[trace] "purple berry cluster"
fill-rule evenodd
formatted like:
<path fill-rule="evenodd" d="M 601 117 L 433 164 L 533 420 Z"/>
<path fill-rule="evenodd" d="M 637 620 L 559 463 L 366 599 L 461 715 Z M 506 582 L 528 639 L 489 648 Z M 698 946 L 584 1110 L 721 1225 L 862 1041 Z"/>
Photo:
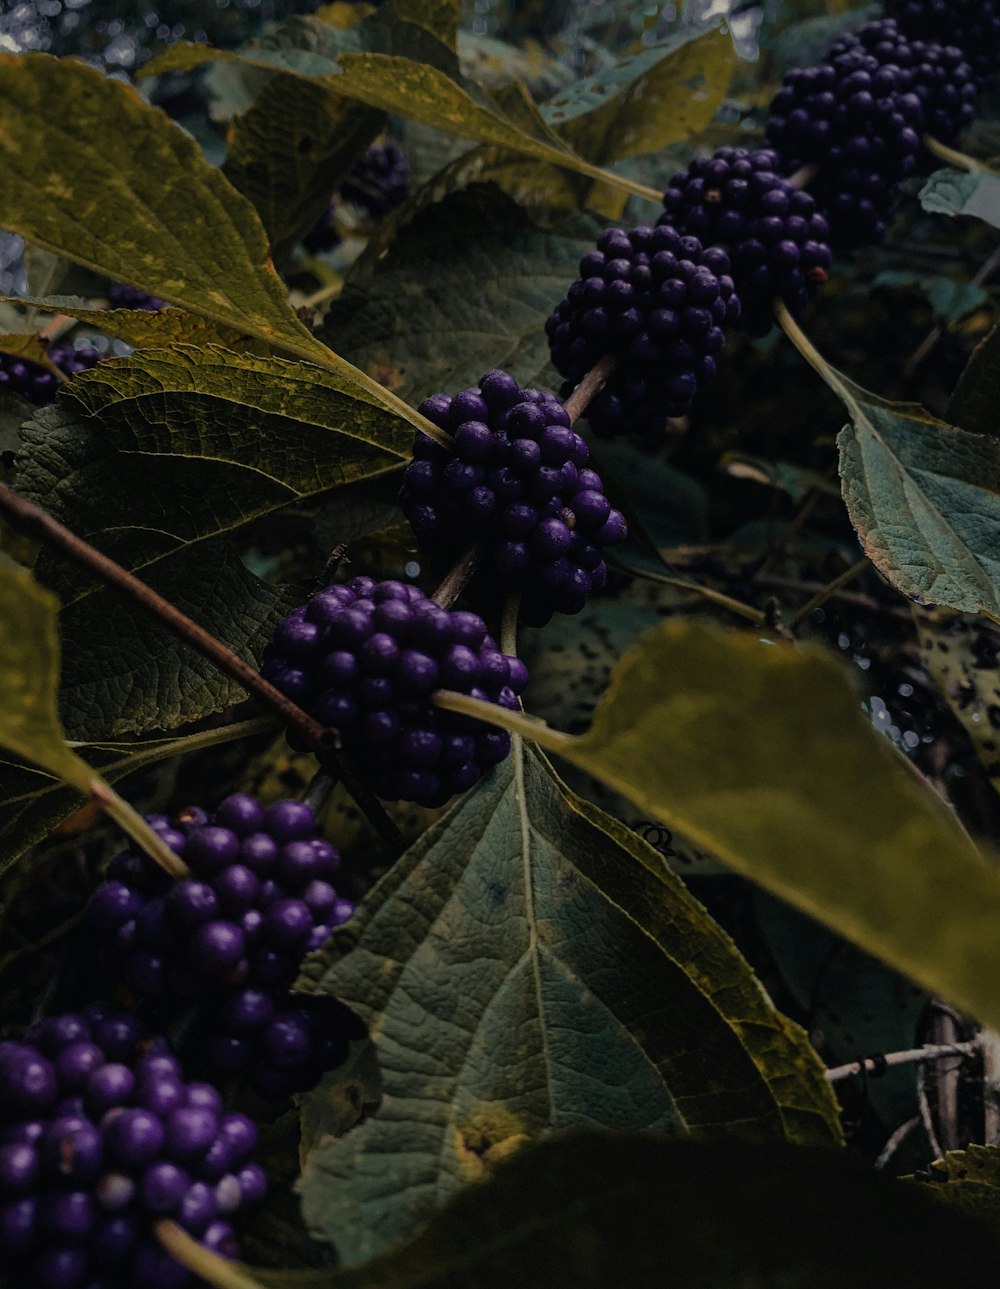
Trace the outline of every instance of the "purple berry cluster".
<path fill-rule="evenodd" d="M 665 213 L 658 222 L 699 238 L 704 245 L 723 245 L 730 254 L 733 278 L 742 309 L 739 325 L 752 334 L 764 334 L 773 322 L 772 301 L 779 296 L 794 314 L 800 311 L 827 277 L 833 259 L 827 243 L 830 229 L 811 195 L 795 188 L 780 173 L 781 160 L 775 150 L 722 147 L 710 157 L 695 157 L 687 170 L 674 175 L 664 195 Z"/>
<path fill-rule="evenodd" d="M 704 249 L 696 236 L 683 236 L 667 223 L 654 228 L 606 229 L 580 264 L 580 275 L 545 323 L 553 362 L 571 389 L 605 354 L 615 358 L 615 367 L 603 390 L 586 411 L 593 430 L 605 436 L 632 433 L 653 444 L 662 438 L 666 418 L 683 415 L 690 407 L 700 381 L 715 375 L 716 359 L 724 344 L 724 326 L 736 322 L 740 309 L 726 251 L 716 247 Z"/>
<path fill-rule="evenodd" d="M 191 869 L 191 876 L 174 882 L 144 854 L 131 848 L 110 862 L 107 880 L 95 891 L 88 909 L 88 925 L 103 938 L 109 969 L 143 1002 L 164 1017 L 194 1002 L 202 1019 L 196 1053 L 212 1074 L 243 1074 L 265 1096 L 282 1096 L 314 1086 L 324 1071 L 342 1061 L 353 1019 L 339 1004 L 318 1007 L 289 993 L 304 955 L 318 948 L 353 912 L 354 904 L 338 896 L 332 882 L 341 861 L 334 846 L 318 835 L 315 815 L 305 803 L 281 800 L 265 809 L 255 797 L 237 793 L 225 799 L 212 817 L 196 807 L 182 812 L 175 824 L 163 816 L 149 816 L 149 822 Z"/>
<path fill-rule="evenodd" d="M 319 592 L 281 621 L 266 649 L 262 674 L 318 721 L 339 730 L 344 750 L 362 778 L 383 798 L 437 806 L 476 783 L 487 769 L 504 759 L 510 750 L 510 735 L 476 720 L 439 710 L 430 700 L 435 689 L 452 689 L 513 710 L 529 677 L 521 660 L 502 655 L 477 614 L 443 609 L 410 584 L 357 577 Z"/>
<path fill-rule="evenodd" d="M 896 20 L 901 31 L 911 39 L 930 41 L 959 47 L 979 77 L 985 80 L 995 77 L 1000 67 L 1000 3 L 996 0 L 886 0 L 885 9 L 888 17 Z"/>
<path fill-rule="evenodd" d="M 239 1252 L 233 1220 L 242 1209 L 260 1200 L 266 1191 L 266 1175 L 248 1159 L 256 1143 L 256 1128 L 244 1115 L 224 1112 L 218 1092 L 208 1084 L 184 1081 L 179 1062 L 162 1039 L 149 1041 L 132 1015 L 96 1005 L 80 1015 L 50 1017 L 36 1023 L 20 1042 L 0 1042 L 0 1271 L 31 1289 L 178 1289 L 195 1284 L 195 1277 L 166 1253 L 153 1234 L 153 1223 L 170 1217 L 208 1249 L 233 1259 Z"/>
<path fill-rule="evenodd" d="M 925 162 L 921 138 L 928 132 L 945 143 L 952 143 L 974 115 L 977 90 L 974 75 L 958 48 L 908 40 L 891 19 L 868 23 L 858 31 L 837 39 L 819 65 L 789 71 L 771 106 L 767 136 L 781 156 L 786 173 L 812 163 L 819 168 L 812 186 L 837 241 L 847 245 L 881 241 L 902 180 L 917 173 Z"/>
<path fill-rule="evenodd" d="M 165 307 L 165 302 L 157 297 L 152 296 L 141 290 L 123 283 L 113 282 L 109 286 L 107 294 L 108 307 L 112 309 L 125 309 L 151 311 L 157 311 Z"/>
<path fill-rule="evenodd" d="M 363 209 L 373 218 L 379 218 L 397 208 L 406 200 L 409 189 L 409 164 L 405 153 L 395 142 L 387 141 L 369 147 L 351 170 L 340 191 L 342 198 Z"/>
<path fill-rule="evenodd" d="M 453 563 L 469 545 L 480 543 L 484 578 L 505 592 L 521 592 L 521 618 L 530 625 L 542 626 L 555 612 L 576 613 L 582 609 L 591 591 L 601 590 L 607 578 L 604 550 L 623 541 L 628 531 L 623 517 L 606 499 L 600 476 L 589 467 L 589 451 L 583 439 L 572 429 L 569 415 L 554 394 L 520 386 L 510 374 L 496 369 L 485 374 L 479 384 L 453 396 L 437 393 L 422 403 L 419 411 L 455 438 L 453 453 L 421 433 L 415 438 L 414 459 L 405 472 L 399 502 L 422 548 L 439 566 Z"/>
<path fill-rule="evenodd" d="M 48 405 L 54 401 L 60 385 L 58 378 L 44 367 L 30 361 L 8 355 L 0 354 L 0 390 L 6 389 L 38 406 Z M 71 377 L 78 372 L 91 369 L 101 360 L 101 354 L 91 346 L 76 347 L 70 343 L 51 345 L 48 350 L 48 357 L 67 377 Z"/>

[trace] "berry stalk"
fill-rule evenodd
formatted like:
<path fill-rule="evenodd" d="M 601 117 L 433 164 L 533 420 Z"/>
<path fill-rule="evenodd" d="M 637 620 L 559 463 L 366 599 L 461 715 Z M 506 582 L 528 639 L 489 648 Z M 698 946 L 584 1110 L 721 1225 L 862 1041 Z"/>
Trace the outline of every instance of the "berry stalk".
<path fill-rule="evenodd" d="M 163 1219 L 154 1226 L 154 1235 L 173 1258 L 216 1289 L 265 1289 L 260 1283 L 241 1268 L 211 1252 L 170 1219 Z"/>

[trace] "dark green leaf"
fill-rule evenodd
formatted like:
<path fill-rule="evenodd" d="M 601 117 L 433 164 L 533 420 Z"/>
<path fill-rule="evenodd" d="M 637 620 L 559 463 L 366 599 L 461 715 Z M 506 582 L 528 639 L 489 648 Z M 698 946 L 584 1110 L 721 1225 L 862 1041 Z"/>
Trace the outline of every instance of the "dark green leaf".
<path fill-rule="evenodd" d="M 436 390 L 458 390 L 476 382 L 486 370 L 500 366 L 513 372 L 524 384 L 533 381 L 548 364 L 548 346 L 543 330 L 544 321 L 575 276 L 580 257 L 592 246 L 597 225 L 581 217 L 557 233 L 538 230 L 514 205 L 488 188 L 452 196 L 428 211 L 406 229 L 370 274 L 361 271 L 329 312 L 321 334 L 332 342 L 343 346 L 359 367 L 414 403 Z"/>
<path fill-rule="evenodd" d="M 840 1154 L 787 1147 L 663 1140 L 655 1136 L 578 1132 L 525 1147 L 482 1184 L 466 1187 L 412 1242 L 354 1271 L 308 1273 L 300 1279 L 254 1270 L 262 1284 L 278 1289 L 523 1289 L 618 1289 L 844 1289 L 884 1289 L 888 1286 L 988 1285 L 993 1282 L 1000 1246 L 989 1231 L 913 1188 L 887 1178 Z"/>
<path fill-rule="evenodd" d="M 147 569 L 183 550 L 218 537 L 286 505 L 341 485 L 389 471 L 410 457 L 410 429 L 349 382 L 313 366 L 228 351 L 211 345 L 144 351 L 129 358 L 103 364 L 75 378 L 55 407 L 42 410 L 22 432 L 24 454 L 18 488 L 133 571 Z M 54 560 L 45 559 L 46 576 L 69 604 L 94 582 Z"/>
<path fill-rule="evenodd" d="M 1000 1147 L 971 1144 L 966 1149 L 947 1153 L 943 1159 L 933 1161 L 930 1173 L 917 1179 L 921 1184 L 921 1190 L 931 1195 L 952 1209 L 986 1225 L 995 1237 L 1000 1235 Z"/>
<path fill-rule="evenodd" d="M 542 116 L 583 156 L 596 163 L 605 164 L 658 151 L 700 132 L 711 123 L 728 89 L 736 59 L 731 38 L 726 31 L 718 29 L 647 48 L 567 88 L 542 106 Z"/>
<path fill-rule="evenodd" d="M 1000 1022 L 1000 943 L 991 928 L 1000 923 L 1000 874 L 984 860 L 948 809 L 866 719 L 851 678 L 839 661 L 817 647 L 792 648 L 675 620 L 650 633 L 619 666 L 588 734 L 559 748 L 560 754 L 618 789 L 644 811 L 917 982 L 991 1024 Z"/>
<path fill-rule="evenodd" d="M 307 961 L 300 986 L 341 996 L 367 1021 L 383 1071 L 379 1115 L 340 1141 L 312 1148 L 302 1188 L 307 1222 L 352 1264 L 411 1234 L 455 1188 L 485 1175 L 496 1160 L 539 1133 L 575 1126 L 657 1127 L 673 1134 L 717 1135 L 728 1127 L 759 1140 L 835 1141 L 839 1136 L 836 1112 L 823 1072 L 801 1031 L 774 1012 L 732 944 L 643 842 L 603 813 L 566 793 L 541 760 L 517 745 L 511 758 L 406 853 L 322 956 Z"/>
<path fill-rule="evenodd" d="M 1000 228 L 1000 176 L 986 171 L 968 172 L 946 169 L 934 172 L 920 193 L 920 200 L 925 210 L 954 217 L 958 215 L 972 216 Z"/>
<path fill-rule="evenodd" d="M 951 397 L 948 407 L 948 419 L 965 430 L 1000 438 L 1000 327 L 996 327 L 974 350 Z"/>
<path fill-rule="evenodd" d="M 167 308 L 161 310 L 111 309 L 94 308 L 93 302 L 77 296 L 56 296 L 38 297 L 0 297 L 5 302 L 16 302 L 46 312 L 66 315 L 137 347 L 162 346 L 173 343 L 203 344 L 214 343 L 233 349 L 245 348 L 248 343 L 260 344 L 244 332 L 212 322 L 185 309 Z"/>

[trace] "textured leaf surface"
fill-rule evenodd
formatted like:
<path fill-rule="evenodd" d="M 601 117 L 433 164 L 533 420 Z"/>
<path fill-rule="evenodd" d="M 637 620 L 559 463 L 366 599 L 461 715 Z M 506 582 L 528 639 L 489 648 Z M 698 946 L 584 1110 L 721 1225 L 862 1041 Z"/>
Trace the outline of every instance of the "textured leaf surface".
<path fill-rule="evenodd" d="M 577 273 L 579 260 L 593 244 L 596 226 L 589 220 L 577 219 L 558 233 L 539 231 L 508 200 L 477 191 L 456 195 L 423 214 L 398 237 L 384 259 L 369 274 L 361 270 L 329 312 L 321 334 L 332 343 L 341 346 L 362 369 L 414 403 L 436 390 L 458 390 L 476 382 L 484 372 L 496 366 L 511 371 L 523 382 L 533 381 L 548 365 L 548 347 L 542 324 Z"/>
<path fill-rule="evenodd" d="M 88 767 L 67 747 L 57 712 L 56 695 L 59 678 L 59 643 L 56 621 L 59 605 L 55 597 L 36 583 L 30 572 L 0 555 L 0 711 L 4 712 L 0 728 L 0 746 L 85 791 L 90 778 Z"/>
<path fill-rule="evenodd" d="M 0 333 L 0 353 L 11 357 L 28 360 L 57 375 L 59 370 L 48 357 L 46 343 L 35 333 L 8 333 Z"/>
<path fill-rule="evenodd" d="M 621 664 L 586 736 L 566 748 L 566 757 L 618 789 L 649 814 L 927 988 L 993 1025 L 1000 1022 L 1000 943 L 992 930 L 1000 919 L 1000 874 L 983 860 L 950 812 L 867 721 L 848 673 L 824 649 L 791 648 L 674 621 L 649 634 Z"/>
<path fill-rule="evenodd" d="M 255 1270 L 263 1285 L 283 1289 L 507 1289 L 583 1289 L 625 1286 L 635 1289 L 844 1289 L 883 1289 L 889 1285 L 991 1284 L 1000 1247 L 991 1233 L 913 1187 L 903 1186 L 838 1153 L 773 1145 L 665 1141 L 654 1135 L 578 1133 L 526 1146 L 482 1184 L 465 1188 L 412 1242 L 363 1267 L 338 1273 L 320 1272 L 292 1280 Z"/>
<path fill-rule="evenodd" d="M 23 431 L 25 455 L 18 488 L 130 569 L 142 570 L 194 544 L 209 541 L 292 502 L 392 469 L 410 457 L 411 433 L 404 423 L 338 376 L 311 366 L 208 347 L 179 346 L 169 350 L 151 350 L 103 365 L 74 379 L 56 407 L 43 410 Z M 46 576 L 68 603 L 94 584 L 61 562 L 45 559 Z"/>
<path fill-rule="evenodd" d="M 271 264 L 267 237 L 251 204 L 204 158 L 196 142 L 161 111 L 146 104 L 132 88 L 75 60 L 58 60 L 43 54 L 12 55 L 0 52 L 0 161 L 7 177 L 0 187 L 0 226 L 22 234 L 66 258 L 134 286 L 353 379 L 400 416 L 415 420 L 412 412 L 316 340 L 288 304 L 285 287 Z"/>
<path fill-rule="evenodd" d="M 909 598 L 966 612 L 985 612 L 1000 619 L 1000 442 L 939 422 L 917 405 L 888 403 L 853 383 L 809 348 L 805 356 L 849 410 L 851 420 L 838 437 L 841 482 L 849 514 L 867 555 L 882 574 Z"/>
<path fill-rule="evenodd" d="M 91 302 L 78 296 L 0 297 L 5 302 L 14 302 L 47 312 L 66 315 L 137 347 L 153 346 L 160 347 L 174 342 L 200 345 L 214 343 L 233 349 L 246 347 L 247 343 L 257 343 L 246 332 L 222 325 L 183 309 L 171 307 L 160 310 L 114 309 L 95 308 Z"/>
<path fill-rule="evenodd" d="M 540 760 L 516 747 L 513 757 L 418 842 L 382 881 L 329 951 L 306 964 L 301 985 L 342 997 L 364 1017 L 377 1048 L 383 1079 L 380 1113 L 356 1132 L 312 1152 L 303 1189 L 307 1222 L 353 1264 L 413 1232 L 456 1187 L 483 1176 L 494 1162 L 527 1138 L 572 1126 L 654 1127 L 673 1134 L 715 1135 L 732 1129 L 759 1140 L 835 1141 L 839 1138 L 836 1111 L 821 1068 L 801 1031 L 772 1010 L 734 946 L 640 840 L 601 812 L 566 793 Z"/>
<path fill-rule="evenodd" d="M 964 1150 L 948 1152 L 943 1159 L 933 1161 L 929 1176 L 920 1177 L 921 1188 L 951 1208 L 987 1225 L 995 1236 L 1000 1236 L 1000 1147 L 971 1144 Z"/>
<path fill-rule="evenodd" d="M 934 172 L 919 194 L 921 203 L 926 211 L 954 217 L 960 215 L 973 216 L 996 227 L 1000 227 L 1000 175 L 982 171 L 970 173 L 949 169 Z"/>
<path fill-rule="evenodd" d="M 700 132 L 711 123 L 726 94 L 737 59 L 730 36 L 722 30 L 713 30 L 664 46 L 649 47 L 569 87 L 545 103 L 541 113 L 580 154 L 600 164 L 655 152 Z"/>

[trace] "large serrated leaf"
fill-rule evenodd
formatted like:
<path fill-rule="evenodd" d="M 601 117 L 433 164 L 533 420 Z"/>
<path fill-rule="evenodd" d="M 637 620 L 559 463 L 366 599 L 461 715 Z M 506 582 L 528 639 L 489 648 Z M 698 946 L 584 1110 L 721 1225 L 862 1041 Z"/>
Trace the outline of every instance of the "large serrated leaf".
<path fill-rule="evenodd" d="M 854 1289 L 992 1284 L 1000 1246 L 988 1230 L 911 1186 L 891 1180 L 838 1153 L 776 1145 L 667 1141 L 655 1135 L 575 1132 L 525 1147 L 484 1182 L 461 1191 L 411 1242 L 360 1268 L 310 1273 L 297 1277 L 253 1269 L 254 1280 L 272 1289 L 584 1289 Z"/>
<path fill-rule="evenodd" d="M 959 215 L 975 217 L 995 227 L 1000 227 L 1000 175 L 980 170 L 971 173 L 947 169 L 933 173 L 918 196 L 925 210 L 954 217 Z"/>
<path fill-rule="evenodd" d="M 729 33 L 718 29 L 643 50 L 567 88 L 544 104 L 541 115 L 582 155 L 600 164 L 656 152 L 700 132 L 711 123 L 727 91 L 737 59 Z"/>
<path fill-rule="evenodd" d="M 892 403 L 866 391 L 825 362 L 791 323 L 790 331 L 806 358 L 847 407 L 851 420 L 838 437 L 842 489 L 849 513 L 867 555 L 882 574 L 910 599 L 967 612 L 984 612 L 1000 620 L 1000 442 L 941 423 L 917 405 Z"/>
<path fill-rule="evenodd" d="M 0 224 L 75 262 L 134 286 L 351 379 L 393 412 L 419 426 L 423 419 L 315 339 L 288 303 L 286 291 L 271 262 L 267 238 L 252 205 L 203 156 L 195 141 L 160 110 L 145 103 L 133 89 L 75 60 L 59 60 L 43 54 L 12 55 L 0 52 L 0 161 L 6 176 L 0 188 Z"/>
<path fill-rule="evenodd" d="M 559 753 L 617 789 L 650 815 L 925 987 L 990 1024 L 1000 1024 L 1000 875 L 979 853 L 954 816 L 865 717 L 850 673 L 823 648 L 792 648 L 677 621 L 650 632 L 617 669 L 589 732 L 578 740 L 548 740 Z"/>
<path fill-rule="evenodd" d="M 950 421 L 968 431 L 1000 438 L 1000 327 L 997 327 L 975 348 L 949 401 L 947 414 Z"/>
<path fill-rule="evenodd" d="M 137 347 L 161 347 L 173 343 L 200 344 L 216 343 L 235 350 L 246 347 L 248 343 L 260 344 L 245 332 L 219 324 L 181 308 L 147 309 L 101 309 L 81 296 L 0 297 L 0 302 L 16 304 L 73 318 Z"/>
<path fill-rule="evenodd" d="M 312 1149 L 303 1186 L 306 1221 L 353 1264 L 413 1232 L 454 1189 L 486 1174 L 493 1163 L 525 1139 L 571 1126 L 654 1127 L 677 1135 L 737 1131 L 751 1138 L 830 1143 L 839 1139 L 836 1109 L 821 1068 L 803 1033 L 773 1010 L 734 947 L 677 879 L 661 871 L 655 853 L 611 818 L 565 791 L 542 761 L 516 743 L 512 758 L 406 853 L 321 957 L 306 962 L 300 986 L 342 997 L 366 1019 L 383 1071 L 379 1115 L 340 1141 Z"/>
<path fill-rule="evenodd" d="M 362 369 L 414 402 L 439 389 L 456 391 L 471 384 L 493 366 L 510 370 L 524 383 L 532 382 L 548 364 L 548 346 L 542 325 L 576 273 L 580 257 L 592 247 L 597 225 L 580 217 L 556 233 L 537 229 L 510 201 L 487 189 L 454 195 L 423 214 L 401 234 L 370 274 L 361 269 L 329 312 L 321 335 L 344 348 Z"/>
<path fill-rule="evenodd" d="M 411 433 L 406 425 L 350 383 L 312 366 L 207 346 L 144 351 L 132 357 L 102 364 L 75 379 L 55 407 L 42 410 L 22 431 L 24 451 L 18 488 L 132 570 L 145 569 L 195 544 L 211 540 L 293 502 L 390 470 L 410 458 Z M 95 584 L 87 577 L 45 557 L 46 578 L 69 603 Z"/>
<path fill-rule="evenodd" d="M 917 1179 L 922 1184 L 921 1188 L 952 1209 L 985 1224 L 996 1236 L 1000 1236 L 1000 1147 L 972 1144 L 963 1150 L 948 1152 L 943 1158 L 932 1163 L 930 1173 Z"/>

